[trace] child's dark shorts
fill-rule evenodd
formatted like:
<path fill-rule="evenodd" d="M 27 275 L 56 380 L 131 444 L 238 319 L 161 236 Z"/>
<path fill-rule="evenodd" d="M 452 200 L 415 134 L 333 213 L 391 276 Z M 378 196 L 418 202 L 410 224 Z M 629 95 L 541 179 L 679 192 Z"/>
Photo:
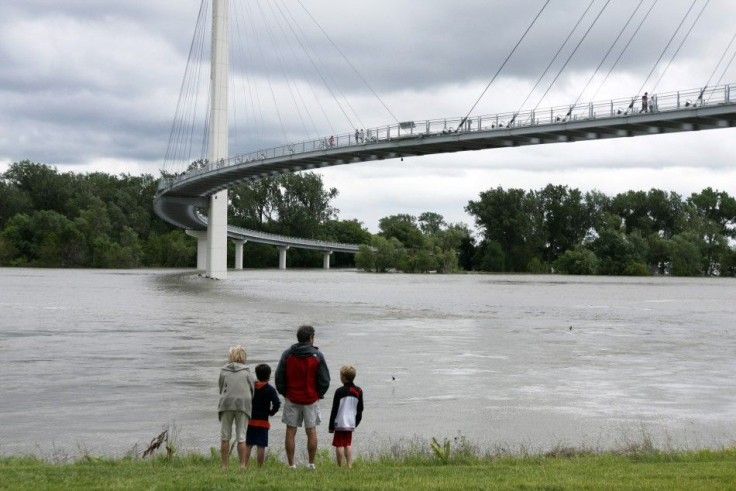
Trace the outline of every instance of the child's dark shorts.
<path fill-rule="evenodd" d="M 268 428 L 257 426 L 252 426 L 248 425 L 246 433 L 246 445 L 252 446 L 256 446 L 265 448 L 268 447 Z"/>
<path fill-rule="evenodd" d="M 333 438 L 332 446 L 337 447 L 344 447 L 351 446 L 352 440 L 352 431 L 335 430 Z"/>

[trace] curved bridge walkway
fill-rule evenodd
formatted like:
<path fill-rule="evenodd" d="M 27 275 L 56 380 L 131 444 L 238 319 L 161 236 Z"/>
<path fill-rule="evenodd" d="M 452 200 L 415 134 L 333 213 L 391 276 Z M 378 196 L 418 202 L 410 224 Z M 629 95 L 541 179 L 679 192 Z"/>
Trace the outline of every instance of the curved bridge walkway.
<path fill-rule="evenodd" d="M 361 162 L 412 156 L 552 143 L 571 142 L 734 127 L 736 120 L 736 104 L 732 96 L 736 83 L 710 88 L 694 89 L 650 96 L 648 111 L 643 110 L 638 97 L 530 111 L 464 118 L 411 121 L 366 130 L 360 134 L 348 133 L 242 154 L 215 162 L 170 179 L 162 179 L 154 200 L 154 210 L 163 219 L 195 236 L 206 233 L 207 219 L 198 210 L 207 207 L 210 195 L 243 182 L 277 174 Z M 358 245 L 325 242 L 274 235 L 228 226 L 228 235 L 236 244 L 236 269 L 242 268 L 242 244 L 246 241 L 276 245 L 280 248 L 279 266 L 285 269 L 285 254 L 289 246 L 322 251 L 325 255 L 324 265 L 329 268 L 329 255 L 332 251 L 353 253 L 358 251 Z"/>

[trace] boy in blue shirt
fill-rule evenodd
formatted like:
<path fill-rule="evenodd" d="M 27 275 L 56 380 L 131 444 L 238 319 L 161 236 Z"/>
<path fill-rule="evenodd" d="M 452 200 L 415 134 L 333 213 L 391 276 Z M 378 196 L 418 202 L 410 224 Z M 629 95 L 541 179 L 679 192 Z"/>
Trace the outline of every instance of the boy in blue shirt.
<path fill-rule="evenodd" d="M 280 407 L 280 402 L 275 388 L 268 383 L 271 373 L 271 369 L 269 365 L 265 364 L 260 364 L 255 367 L 256 376 L 258 380 L 255 384 L 255 389 L 253 397 L 251 418 L 248 424 L 246 435 L 246 466 L 249 460 L 253 446 L 257 446 L 257 458 L 258 466 L 262 466 L 265 460 L 266 449 L 268 446 L 268 432 L 270 427 L 269 418 L 277 413 Z"/>
<path fill-rule="evenodd" d="M 354 366 L 349 364 L 341 367 L 340 376 L 343 386 L 337 389 L 335 393 L 329 423 L 329 432 L 334 434 L 332 445 L 335 447 L 338 466 L 342 466 L 343 460 L 350 469 L 352 465 L 352 455 L 351 451 L 352 433 L 362 419 L 363 405 L 363 390 L 353 383 L 357 371 Z"/>

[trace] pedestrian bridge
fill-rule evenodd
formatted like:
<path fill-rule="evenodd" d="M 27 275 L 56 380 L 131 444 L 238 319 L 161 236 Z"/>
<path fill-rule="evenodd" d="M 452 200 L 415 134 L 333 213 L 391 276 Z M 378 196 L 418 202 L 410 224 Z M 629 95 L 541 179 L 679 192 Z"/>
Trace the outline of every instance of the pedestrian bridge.
<path fill-rule="evenodd" d="M 637 96 L 600 102 L 556 107 L 544 109 L 472 117 L 403 122 L 255 151 L 208 163 L 202 167 L 161 181 L 154 199 L 154 211 L 167 222 L 187 230 L 194 236 L 207 230 L 207 218 L 198 210 L 208 207 L 208 196 L 243 182 L 283 173 L 322 168 L 329 166 L 424 155 L 545 144 L 642 136 L 735 127 L 736 105 L 731 95 L 736 84 L 651 95 L 645 107 Z M 236 268 L 242 267 L 242 242 L 247 241 L 276 245 L 280 248 L 280 266 L 285 267 L 285 251 L 290 247 L 318 250 L 325 253 L 327 268 L 331 251 L 356 253 L 359 246 L 281 236 L 228 226 L 227 236 L 241 246 L 239 258 L 236 246 Z"/>

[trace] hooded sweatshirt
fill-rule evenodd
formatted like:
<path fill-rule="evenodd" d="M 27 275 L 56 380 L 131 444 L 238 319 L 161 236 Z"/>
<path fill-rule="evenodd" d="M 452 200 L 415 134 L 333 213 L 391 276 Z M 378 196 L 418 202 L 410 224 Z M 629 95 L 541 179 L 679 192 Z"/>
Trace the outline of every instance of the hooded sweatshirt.
<path fill-rule="evenodd" d="M 330 376 L 324 357 L 318 348 L 309 343 L 296 343 L 283 352 L 275 373 L 275 382 L 277 391 L 284 396 L 292 403 L 306 405 L 312 404 L 323 397 L 329 388 Z"/>
<path fill-rule="evenodd" d="M 265 381 L 257 381 L 255 384 L 255 390 L 253 398 L 252 411 L 251 418 L 249 422 L 249 426 L 254 426 L 270 428 L 269 417 L 275 415 L 278 411 L 280 407 L 280 401 L 274 387 L 269 384 Z"/>
<path fill-rule="evenodd" d="M 233 362 L 226 365 L 221 369 L 219 380 L 219 384 L 220 398 L 218 408 L 218 416 L 221 418 L 222 411 L 235 411 L 244 412 L 250 419 L 252 408 L 252 401 L 254 390 L 254 379 L 247 367 L 243 364 Z"/>
<path fill-rule="evenodd" d="M 358 426 L 362 419 L 362 414 L 364 406 L 362 389 L 349 380 L 344 385 L 336 390 L 333 400 L 333 404 L 329 421 L 329 430 L 352 431 Z"/>

